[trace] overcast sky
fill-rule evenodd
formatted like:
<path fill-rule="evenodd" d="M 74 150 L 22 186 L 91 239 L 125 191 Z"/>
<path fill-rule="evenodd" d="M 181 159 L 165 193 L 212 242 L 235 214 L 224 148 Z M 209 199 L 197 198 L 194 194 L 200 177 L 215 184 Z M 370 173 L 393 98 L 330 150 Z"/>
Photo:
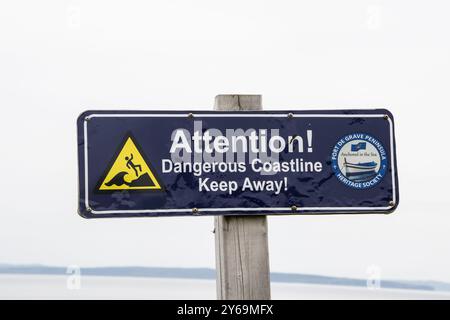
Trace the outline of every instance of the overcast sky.
<path fill-rule="evenodd" d="M 84 220 L 77 215 L 76 117 L 86 109 L 182 110 L 187 109 L 211 110 L 216 93 L 262 93 L 264 109 L 322 109 L 387 107 L 395 115 L 401 203 L 394 215 L 269 217 L 270 262 L 272 271 L 296 272 L 339 276 L 366 277 L 367 268 L 373 265 L 380 267 L 382 278 L 450 280 L 449 140 L 450 71 L 449 4 L 444 1 L 262 1 L 80 1 L 4 1 L 0 6 L 0 79 L 1 133 L 0 263 L 31 263 L 90 266 L 117 265 L 214 267 L 213 217 L 160 218 Z"/>

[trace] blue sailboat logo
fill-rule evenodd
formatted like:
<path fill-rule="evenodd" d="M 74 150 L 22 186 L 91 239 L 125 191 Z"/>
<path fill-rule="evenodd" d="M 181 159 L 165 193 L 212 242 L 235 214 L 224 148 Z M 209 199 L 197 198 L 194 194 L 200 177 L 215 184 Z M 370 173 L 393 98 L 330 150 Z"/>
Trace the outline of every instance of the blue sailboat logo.
<path fill-rule="evenodd" d="M 337 141 L 331 152 L 331 166 L 338 180 L 350 188 L 359 189 L 366 189 L 371 188 L 378 184 L 383 178 L 388 170 L 388 159 L 387 151 L 378 139 L 366 133 L 357 133 L 348 134 Z"/>
<path fill-rule="evenodd" d="M 344 158 L 344 162 L 345 174 L 348 179 L 355 182 L 363 182 L 368 181 L 375 177 L 377 173 L 376 170 L 377 164 L 375 161 L 367 162 L 352 163 L 348 162 L 346 158 Z"/>

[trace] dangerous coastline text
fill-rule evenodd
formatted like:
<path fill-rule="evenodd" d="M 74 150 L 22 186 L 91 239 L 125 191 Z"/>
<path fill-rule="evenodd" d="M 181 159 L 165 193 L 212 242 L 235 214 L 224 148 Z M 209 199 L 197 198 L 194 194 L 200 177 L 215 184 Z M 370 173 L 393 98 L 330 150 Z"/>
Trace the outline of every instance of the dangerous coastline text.
<path fill-rule="evenodd" d="M 323 163 L 314 159 L 313 134 L 312 129 L 300 130 L 298 134 L 283 137 L 279 133 L 279 129 L 226 129 L 225 133 L 215 128 L 203 130 L 202 121 L 195 121 L 193 133 L 186 129 L 180 128 L 173 131 L 169 150 L 170 158 L 161 159 L 161 173 L 190 174 L 198 179 L 198 192 L 225 192 L 231 195 L 236 192 L 249 191 L 259 192 L 263 191 L 275 194 L 275 195 L 288 190 L 288 173 L 305 174 L 318 173 L 323 170 Z M 229 177 L 230 175 L 237 178 L 225 180 L 222 177 Z"/>

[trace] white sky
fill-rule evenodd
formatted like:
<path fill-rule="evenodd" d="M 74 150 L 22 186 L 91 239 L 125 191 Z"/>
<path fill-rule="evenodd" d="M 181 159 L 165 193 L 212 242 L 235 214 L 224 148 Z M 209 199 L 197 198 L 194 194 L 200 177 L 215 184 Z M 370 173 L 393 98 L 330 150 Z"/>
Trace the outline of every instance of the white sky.
<path fill-rule="evenodd" d="M 77 215 L 76 116 L 86 109 L 194 109 L 211 110 L 216 93 L 262 93 L 265 110 L 389 107 L 396 119 L 396 125 L 401 201 L 395 214 L 388 216 L 361 216 L 269 217 L 270 262 L 272 271 L 297 272 L 340 276 L 365 277 L 367 268 L 372 265 L 380 266 L 383 278 L 450 280 L 449 156 L 450 53 L 448 13 L 450 6 L 447 1 L 271 1 L 217 1 L 205 0 L 183 1 L 9 1 L 0 3 L 0 81 L 1 133 L 0 263 L 33 263 L 88 266 L 115 265 L 214 267 L 213 217 L 98 220 L 84 220 Z"/>

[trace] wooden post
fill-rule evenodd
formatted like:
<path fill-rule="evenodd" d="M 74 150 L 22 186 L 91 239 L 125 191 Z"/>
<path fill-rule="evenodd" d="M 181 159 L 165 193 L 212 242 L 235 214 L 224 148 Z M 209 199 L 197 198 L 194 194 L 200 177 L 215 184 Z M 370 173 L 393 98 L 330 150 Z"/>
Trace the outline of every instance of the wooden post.
<path fill-rule="evenodd" d="M 217 286 L 217 299 L 236 300 L 270 300 L 270 279 L 268 245 L 267 216 L 260 216 L 221 216 L 215 217 L 215 239 Z M 239 111 L 262 110 L 261 95 L 218 95 L 215 99 L 215 111 Z"/>

